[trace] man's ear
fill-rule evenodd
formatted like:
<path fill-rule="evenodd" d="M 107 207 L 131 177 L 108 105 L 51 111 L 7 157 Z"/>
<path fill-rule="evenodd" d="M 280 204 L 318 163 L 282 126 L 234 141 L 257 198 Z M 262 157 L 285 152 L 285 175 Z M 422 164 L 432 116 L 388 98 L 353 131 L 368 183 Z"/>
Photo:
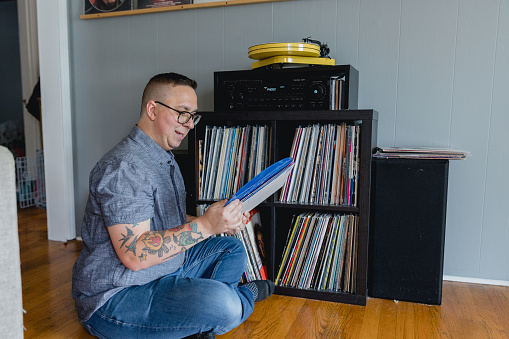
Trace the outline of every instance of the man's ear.
<path fill-rule="evenodd" d="M 154 100 L 151 100 L 147 102 L 146 107 L 146 114 L 151 121 L 155 120 L 156 114 L 156 104 Z"/>

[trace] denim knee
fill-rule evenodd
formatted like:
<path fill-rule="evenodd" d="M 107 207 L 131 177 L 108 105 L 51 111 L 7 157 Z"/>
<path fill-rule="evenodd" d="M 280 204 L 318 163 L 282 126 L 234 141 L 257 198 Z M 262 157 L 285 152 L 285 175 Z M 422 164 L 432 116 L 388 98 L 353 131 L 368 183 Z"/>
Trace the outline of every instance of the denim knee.
<path fill-rule="evenodd" d="M 235 254 L 239 256 L 243 263 L 244 268 L 247 264 L 247 254 L 243 244 L 242 243 L 238 238 L 229 236 L 227 237 L 217 237 L 218 240 L 223 242 L 225 243 L 224 247 L 228 249 L 233 254 Z"/>
<path fill-rule="evenodd" d="M 209 313 L 204 318 L 208 318 L 215 329 L 213 333 L 220 334 L 224 333 L 238 326 L 241 322 L 243 311 L 242 303 L 234 288 L 222 283 L 211 280 L 209 287 L 203 301 L 203 312 Z"/>

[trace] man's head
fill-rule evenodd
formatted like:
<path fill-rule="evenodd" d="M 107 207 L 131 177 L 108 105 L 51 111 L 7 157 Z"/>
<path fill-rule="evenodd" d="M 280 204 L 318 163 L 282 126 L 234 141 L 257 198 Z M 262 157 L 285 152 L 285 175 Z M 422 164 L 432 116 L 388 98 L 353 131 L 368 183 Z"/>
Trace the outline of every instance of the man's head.
<path fill-rule="evenodd" d="M 188 133 L 190 129 L 194 128 L 193 118 L 184 123 L 179 123 L 179 116 L 181 121 L 185 121 L 186 112 L 195 113 L 197 109 L 197 97 L 195 91 L 197 84 L 195 81 L 177 73 L 162 73 L 151 78 L 145 88 L 142 99 L 142 105 L 138 127 L 142 130 L 164 149 L 167 151 L 179 146 L 181 142 Z"/>

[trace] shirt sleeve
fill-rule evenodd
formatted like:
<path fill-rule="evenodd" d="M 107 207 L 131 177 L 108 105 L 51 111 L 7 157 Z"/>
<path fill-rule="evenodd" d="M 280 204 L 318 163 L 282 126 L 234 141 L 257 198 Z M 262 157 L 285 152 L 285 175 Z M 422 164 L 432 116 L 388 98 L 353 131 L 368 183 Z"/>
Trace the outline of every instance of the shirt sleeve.
<path fill-rule="evenodd" d="M 154 213 L 154 188 L 150 181 L 149 176 L 146 170 L 135 164 L 122 160 L 123 161 L 114 162 L 103 165 L 100 170 L 94 176 L 95 178 L 91 192 L 95 195 L 96 201 L 99 203 L 105 226 L 111 226 L 116 224 L 133 223 L 137 223 L 152 218 Z"/>

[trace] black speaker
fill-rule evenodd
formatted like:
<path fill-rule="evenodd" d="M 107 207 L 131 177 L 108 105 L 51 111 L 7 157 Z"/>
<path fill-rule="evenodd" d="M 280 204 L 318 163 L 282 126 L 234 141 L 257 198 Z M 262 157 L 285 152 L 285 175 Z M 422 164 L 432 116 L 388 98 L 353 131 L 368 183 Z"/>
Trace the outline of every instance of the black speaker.
<path fill-rule="evenodd" d="M 440 305 L 442 295 L 443 260 L 445 232 L 448 176 L 448 160 L 398 159 L 373 158 L 372 203 L 369 246 L 368 282 L 368 295 L 374 297 Z"/>

